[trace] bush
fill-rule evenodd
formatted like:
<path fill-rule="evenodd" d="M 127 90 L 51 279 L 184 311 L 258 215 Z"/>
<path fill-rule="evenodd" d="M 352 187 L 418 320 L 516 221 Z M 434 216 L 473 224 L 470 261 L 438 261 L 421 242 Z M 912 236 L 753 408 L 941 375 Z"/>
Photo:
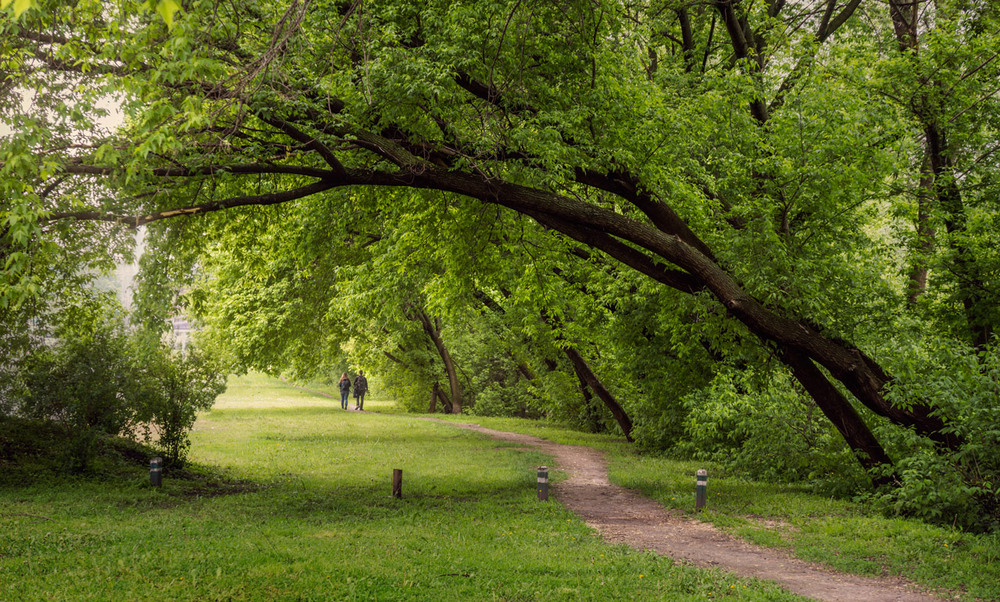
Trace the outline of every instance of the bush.
<path fill-rule="evenodd" d="M 977 497 L 983 492 L 981 488 L 971 484 L 956 470 L 953 460 L 925 447 L 896 462 L 896 474 L 900 482 L 871 496 L 884 513 L 915 517 L 930 523 L 959 526 L 965 529 L 981 531 L 989 526 L 981 523 L 983 516 Z"/>
<path fill-rule="evenodd" d="M 136 409 L 130 399 L 131 367 L 128 357 L 129 343 L 124 324 L 124 316 L 105 298 L 97 296 L 61 312 L 55 331 L 55 344 L 35 348 L 21 363 L 25 390 L 23 402 L 16 405 L 17 413 L 27 418 L 60 422 L 70 426 L 74 435 L 67 448 L 67 468 L 73 471 L 85 470 L 94 454 L 98 432 L 114 436 L 131 433 L 136 417 Z"/>
<path fill-rule="evenodd" d="M 504 386 L 498 383 L 491 383 L 483 390 L 477 393 L 471 412 L 476 415 L 483 416 L 510 417 L 523 417 L 527 415 L 531 396 L 522 386 Z"/>
<path fill-rule="evenodd" d="M 879 432 L 879 436 L 890 443 L 890 451 L 897 459 L 898 488 L 879 493 L 878 499 L 888 510 L 942 524 L 957 525 L 969 530 L 982 531 L 1000 527 L 1000 403 L 1000 350 L 996 344 L 982 351 L 977 351 L 962 343 L 941 338 L 926 338 L 918 344 L 899 345 L 894 351 L 900 355 L 890 359 L 895 379 L 886 397 L 899 407 L 917 403 L 927 404 L 946 420 L 951 430 L 962 442 L 956 451 L 936 446 L 906 430 L 896 429 Z"/>
<path fill-rule="evenodd" d="M 225 377 L 207 357 L 194 351 L 185 356 L 177 355 L 161 343 L 158 336 L 142 336 L 127 329 L 125 313 L 108 296 L 94 295 L 59 313 L 52 344 L 38 346 L 20 359 L 16 368 L 24 389 L 10 405 L 10 412 L 24 418 L 66 424 L 73 434 L 67 446 L 66 468 L 74 472 L 88 469 L 96 452 L 96 443 L 104 436 L 144 437 L 148 442 L 154 435 L 168 460 L 173 465 L 183 464 L 187 448 L 187 434 L 193 425 L 196 411 L 209 408 L 225 386 Z"/>
<path fill-rule="evenodd" d="M 683 400 L 689 412 L 685 420 L 686 440 L 676 448 L 680 453 L 715 462 L 729 469 L 754 478 L 788 481 L 806 481 L 840 489 L 863 483 L 865 478 L 842 438 L 807 395 L 796 387 L 789 377 L 777 372 L 764 379 L 748 370 L 719 373 L 709 386 L 687 395 Z"/>
<path fill-rule="evenodd" d="M 226 377 L 211 358 L 192 348 L 184 356 L 157 344 L 149 347 L 145 352 L 137 354 L 139 361 L 136 370 L 138 383 L 136 403 L 138 419 L 144 424 L 147 440 L 151 435 L 151 431 L 156 431 L 158 444 L 164 451 L 166 466 L 180 466 L 184 464 L 189 446 L 188 434 L 195 422 L 197 411 L 210 409 L 216 398 L 225 391 Z"/>

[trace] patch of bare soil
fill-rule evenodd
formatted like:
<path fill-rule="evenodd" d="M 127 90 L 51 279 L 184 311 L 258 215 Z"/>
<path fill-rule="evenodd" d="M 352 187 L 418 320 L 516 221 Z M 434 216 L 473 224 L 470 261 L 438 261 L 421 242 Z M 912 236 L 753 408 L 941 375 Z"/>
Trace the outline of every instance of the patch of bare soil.
<path fill-rule="evenodd" d="M 492 430 L 471 424 L 446 423 L 480 432 L 501 440 L 535 447 L 555 458 L 556 468 L 565 472 L 568 479 L 550 486 L 552 495 L 572 511 L 580 516 L 608 542 L 656 552 L 699 567 L 719 569 L 742 576 L 774 581 L 790 592 L 818 600 L 830 601 L 901 602 L 935 601 L 941 599 L 918 591 L 915 585 L 898 578 L 868 578 L 840 573 L 795 558 L 782 551 L 752 545 L 719 531 L 713 526 L 667 510 L 656 502 L 634 491 L 613 484 L 608 480 L 607 463 L 601 452 L 585 447 L 562 445 L 531 436 Z"/>

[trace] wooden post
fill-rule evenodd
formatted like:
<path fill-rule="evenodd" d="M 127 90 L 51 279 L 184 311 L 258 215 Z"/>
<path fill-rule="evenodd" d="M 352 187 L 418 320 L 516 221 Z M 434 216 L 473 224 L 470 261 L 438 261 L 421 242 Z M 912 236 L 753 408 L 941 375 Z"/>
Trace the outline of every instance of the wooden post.
<path fill-rule="evenodd" d="M 537 493 L 539 501 L 548 501 L 548 470 L 547 466 L 540 466 L 537 470 Z"/>
<path fill-rule="evenodd" d="M 154 487 L 160 487 L 162 484 L 162 457 L 153 457 L 150 462 L 150 484 Z"/>
<path fill-rule="evenodd" d="M 696 510 L 700 510 L 706 505 L 707 489 L 707 471 L 704 469 L 699 469 L 696 474 Z"/>
<path fill-rule="evenodd" d="M 402 469 L 393 469 L 392 484 L 392 497 L 397 499 L 402 497 Z"/>

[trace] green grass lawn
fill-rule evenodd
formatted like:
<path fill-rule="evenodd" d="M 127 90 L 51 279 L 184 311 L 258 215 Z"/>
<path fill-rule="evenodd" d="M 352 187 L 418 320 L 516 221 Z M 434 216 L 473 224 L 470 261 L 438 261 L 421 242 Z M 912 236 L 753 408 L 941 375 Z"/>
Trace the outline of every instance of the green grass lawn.
<path fill-rule="evenodd" d="M 603 543 L 578 519 L 556 504 L 535 499 L 535 467 L 550 460 L 532 450 L 502 444 L 478 434 L 393 413 L 341 411 L 339 401 L 304 392 L 278 381 L 252 375 L 231 379 L 229 391 L 199 420 L 192 435 L 191 469 L 183 474 L 165 472 L 163 488 L 150 488 L 147 469 L 138 466 L 81 477 L 41 476 L 0 488 L 0 600 L 711 600 L 715 599 L 798 600 L 768 584 L 673 564 L 670 559 Z M 390 497 L 392 469 L 403 469 L 403 499 Z M 371 400 L 365 409 L 389 408 L 388 401 Z M 578 437 L 563 430 L 551 429 L 550 435 Z"/>

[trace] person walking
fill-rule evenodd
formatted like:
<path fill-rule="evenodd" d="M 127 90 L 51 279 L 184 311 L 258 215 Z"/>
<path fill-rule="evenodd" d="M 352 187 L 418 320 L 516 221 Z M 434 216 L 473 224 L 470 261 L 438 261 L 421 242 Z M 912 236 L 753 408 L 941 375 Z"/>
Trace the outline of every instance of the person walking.
<path fill-rule="evenodd" d="M 368 382 L 362 370 L 359 370 L 358 375 L 355 377 L 353 385 L 354 389 L 354 394 L 356 402 L 355 410 L 363 411 L 363 406 L 365 394 L 368 392 Z"/>
<path fill-rule="evenodd" d="M 349 395 L 351 387 L 351 381 L 347 373 L 344 372 L 338 383 L 341 395 L 341 406 L 343 410 L 348 410 Z"/>

